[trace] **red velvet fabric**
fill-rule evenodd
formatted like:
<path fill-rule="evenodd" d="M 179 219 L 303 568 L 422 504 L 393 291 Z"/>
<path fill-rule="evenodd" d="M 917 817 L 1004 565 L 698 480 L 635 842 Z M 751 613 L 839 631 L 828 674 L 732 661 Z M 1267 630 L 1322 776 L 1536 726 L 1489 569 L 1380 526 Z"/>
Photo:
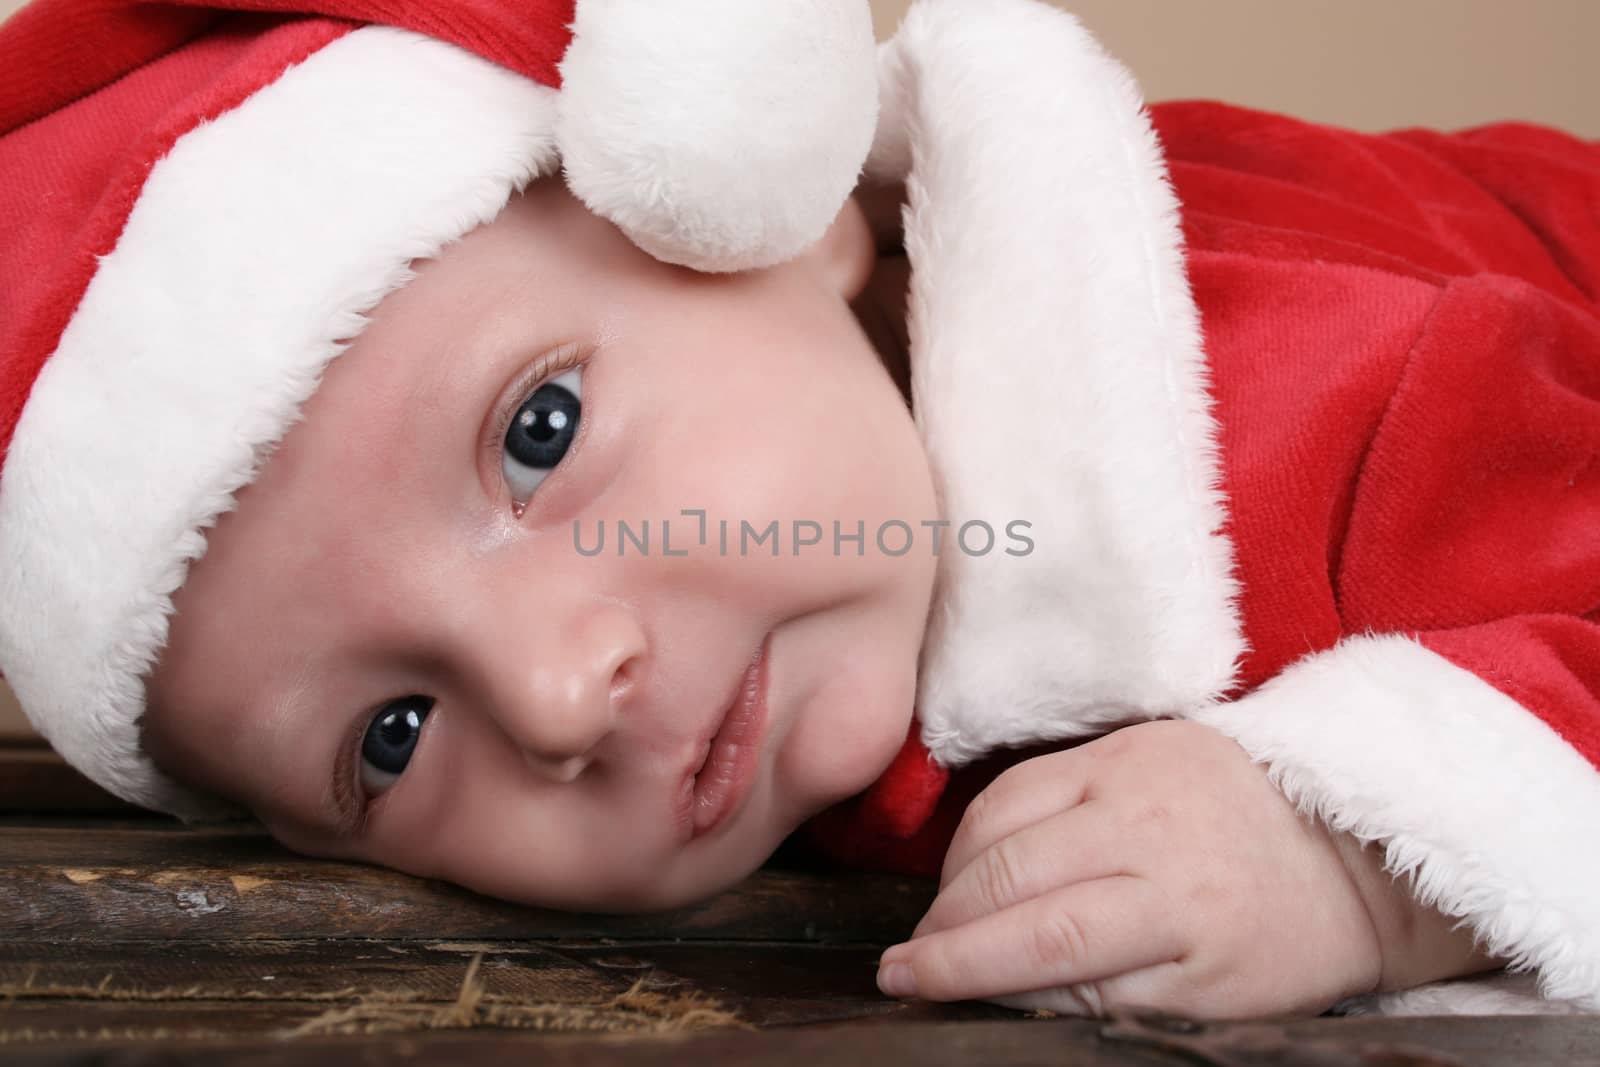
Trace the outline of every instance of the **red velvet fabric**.
<path fill-rule="evenodd" d="M 113 250 L 152 167 L 194 126 L 236 106 L 283 70 L 347 31 L 351 25 L 328 20 L 264 21 L 256 17 L 220 25 L 204 37 L 131 70 L 110 89 L 85 96 L 51 114 L 0 136 L 0 173 L 7 175 L 0 197 L 0 456 L 2 462 L 33 384 L 86 291 L 100 258 Z M 0 41 L 0 65 L 4 65 L 10 40 Z"/>
<path fill-rule="evenodd" d="M 1187 269 L 1203 321 L 1248 647 L 1235 697 L 1347 635 L 1402 632 L 1509 695 L 1600 767 L 1600 146 L 1551 130 L 1510 123 L 1450 134 L 1412 131 L 1365 135 L 1213 103 L 1184 101 L 1152 108 L 1181 206 Z M 875 789 L 806 826 L 800 837 L 818 853 L 847 864 L 934 875 L 967 800 L 1017 754 L 998 754 L 985 765 L 956 773 L 927 818 L 897 835 L 881 806 L 907 791 Z"/>
<path fill-rule="evenodd" d="M 394 25 L 452 42 L 547 85 L 559 86 L 558 64 L 569 42 L 574 0 L 176 0 L 163 4 L 130 0 L 34 0 L 0 29 L 0 243 L 0 463 L 6 452 L 34 381 L 59 339 L 102 257 L 113 249 L 151 169 L 189 129 L 219 116 L 343 33 L 363 23 Z"/>

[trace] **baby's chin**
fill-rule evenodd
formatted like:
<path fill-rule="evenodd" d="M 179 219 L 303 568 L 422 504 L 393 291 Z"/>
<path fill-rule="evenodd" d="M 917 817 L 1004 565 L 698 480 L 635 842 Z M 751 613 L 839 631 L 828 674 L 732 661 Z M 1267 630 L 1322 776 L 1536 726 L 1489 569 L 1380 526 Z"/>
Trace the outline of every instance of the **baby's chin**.
<path fill-rule="evenodd" d="M 567 911 L 584 911 L 617 914 L 653 914 L 678 910 L 705 904 L 740 885 L 759 870 L 767 857 L 743 868 L 723 871 L 710 878 L 697 878 L 687 883 L 663 885 L 660 881 L 635 893 L 626 891 L 608 897 L 603 902 L 581 906 L 544 905 Z"/>
<path fill-rule="evenodd" d="M 781 812 L 771 792 L 760 791 L 752 796 L 739 824 L 727 828 L 727 833 L 708 835 L 679 850 L 665 872 L 657 872 L 638 893 L 618 901 L 618 907 L 604 909 L 637 912 L 670 910 L 699 904 L 734 888 L 758 871 L 803 823 L 829 805 L 819 802 L 798 802 L 791 799 Z"/>
<path fill-rule="evenodd" d="M 734 822 L 683 845 L 671 845 L 658 850 L 644 842 L 635 847 L 622 846 L 618 854 L 627 858 L 626 869 L 599 875 L 590 884 L 569 884 L 557 892 L 547 887 L 512 884 L 501 871 L 484 871 L 477 877 L 451 878 L 448 872 L 434 872 L 432 876 L 445 878 L 474 891 L 527 906 L 561 911 L 612 914 L 642 914 L 666 912 L 703 904 L 739 885 L 759 870 L 802 823 L 820 810 L 808 805 L 799 810 L 785 807 L 780 815 L 771 795 L 758 788 Z"/>

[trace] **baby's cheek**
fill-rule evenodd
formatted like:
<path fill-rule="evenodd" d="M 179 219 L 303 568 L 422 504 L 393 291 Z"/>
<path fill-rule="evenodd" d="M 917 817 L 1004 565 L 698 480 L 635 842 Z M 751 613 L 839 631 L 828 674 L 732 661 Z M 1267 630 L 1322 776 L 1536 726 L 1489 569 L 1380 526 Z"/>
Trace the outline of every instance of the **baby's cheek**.
<path fill-rule="evenodd" d="M 796 709 L 796 718 L 783 747 L 775 773 L 797 803 L 807 805 L 806 817 L 867 788 L 883 773 L 903 745 L 910 724 L 915 696 L 914 654 L 903 656 L 898 642 L 883 641 L 889 648 L 867 646 L 851 649 L 843 642 L 838 660 L 817 665 L 820 684 L 812 696 Z"/>

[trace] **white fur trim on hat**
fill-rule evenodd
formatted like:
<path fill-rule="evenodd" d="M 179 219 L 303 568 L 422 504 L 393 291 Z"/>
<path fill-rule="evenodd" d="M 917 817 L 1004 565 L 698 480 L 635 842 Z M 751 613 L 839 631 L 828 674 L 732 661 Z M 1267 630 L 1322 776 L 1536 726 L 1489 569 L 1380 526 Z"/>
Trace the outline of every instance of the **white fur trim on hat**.
<path fill-rule="evenodd" d="M 906 247 L 913 267 L 910 310 L 913 403 L 950 527 L 921 666 L 917 706 L 925 743 L 942 764 L 957 765 L 1000 746 L 1089 735 L 1113 725 L 1203 708 L 1230 688 L 1244 645 L 1236 597 L 1198 315 L 1185 275 L 1176 199 L 1135 82 L 1070 15 L 1029 0 L 920 0 L 880 57 L 883 116 L 868 175 L 908 180 Z M 956 544 L 962 524 L 978 520 L 997 530 L 1021 520 L 1035 547 L 1026 555 L 968 553 Z"/>
<path fill-rule="evenodd" d="M 592 210 L 616 223 L 637 244 L 656 258 L 706 271 L 729 271 L 768 266 L 791 258 L 822 237 L 855 186 L 872 139 L 877 113 L 873 34 L 868 5 L 858 0 L 675 0 L 671 3 L 638 3 L 631 0 L 580 0 L 573 37 L 562 63 L 557 139 L 569 186 Z"/>
<path fill-rule="evenodd" d="M 319 51 L 234 109 L 184 135 L 150 173 L 116 248 L 104 258 L 22 412 L 0 480 L 0 601 L 9 607 L 0 630 L 0 664 L 33 722 L 67 760 L 124 800 L 189 817 L 211 815 L 215 806 L 162 776 L 139 747 L 138 721 L 144 706 L 143 679 L 167 637 L 172 595 L 205 547 L 202 533 L 252 478 L 265 446 L 281 438 L 330 361 L 362 330 L 364 313 L 409 278 L 408 265 L 499 214 L 513 191 L 553 164 L 554 91 L 449 45 L 399 30 L 376 27 L 355 30 Z"/>
<path fill-rule="evenodd" d="M 1335 828 L 1383 845 L 1387 870 L 1412 880 L 1417 899 L 1467 921 L 1490 953 L 1537 972 L 1540 995 L 1592 1011 L 1600 1010 L 1600 852 L 1600 773 L 1549 727 L 1507 695 L 1405 636 L 1388 635 L 1353 638 L 1299 661 L 1249 695 L 1192 716 L 1235 739 L 1255 759 L 1265 764 L 1274 782 L 1299 808 Z M 1448 990 L 1459 992 L 1459 1007 L 1482 1003 L 1478 986 L 1458 983 L 1431 991 L 1428 1003 L 1441 1008 Z"/>

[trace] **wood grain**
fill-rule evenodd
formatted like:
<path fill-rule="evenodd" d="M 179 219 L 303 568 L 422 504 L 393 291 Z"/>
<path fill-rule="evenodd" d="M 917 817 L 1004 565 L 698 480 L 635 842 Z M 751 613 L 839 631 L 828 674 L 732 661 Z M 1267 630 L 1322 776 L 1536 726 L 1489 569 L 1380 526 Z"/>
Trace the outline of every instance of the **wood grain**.
<path fill-rule="evenodd" d="M 1600 1067 L 1600 1018 L 1326 1019 L 1199 1026 L 1174 1020 L 1092 1021 L 1032 1018 L 990 1005 L 902 1003 L 880 996 L 874 982 L 876 956 L 911 929 L 933 896 L 931 882 L 770 868 L 701 907 L 655 916 L 571 915 L 510 906 L 445 885 L 364 866 L 290 855 L 253 823 L 186 829 L 164 819 L 0 818 L 0 1062 L 23 1065 L 152 1064 L 291 1064 L 296 1067 L 438 1062 L 657 1065 L 967 1064 L 1210 1065 L 1304 1064 L 1316 1067 L 1508 1067 L 1539 1063 Z"/>
<path fill-rule="evenodd" d="M 923 880 L 863 876 L 841 879 L 800 872 L 766 869 L 729 892 L 694 907 L 652 916 L 583 915 L 529 908 L 482 897 L 454 886 L 365 865 L 315 860 L 289 853 L 252 824 L 194 828 L 135 822 L 90 826 L 0 821 L 0 940 L 222 940 L 252 938 L 527 939 L 658 938 L 664 931 L 679 939 L 889 944 L 904 938 L 926 911 L 935 887 Z"/>
<path fill-rule="evenodd" d="M 1592 1067 L 1600 1062 L 1600 1023 L 1571 1020 L 1553 1027 L 1549 1020 L 1516 1018 L 1312 1020 L 1302 1024 L 1247 1023 L 1221 1024 L 1174 1035 L 1156 1027 L 1066 1019 L 834 1025 L 775 1033 L 731 1032 L 656 1038 L 617 1036 L 571 1037 L 499 1032 L 438 1033 L 282 1043 L 188 1042 L 113 1053 L 89 1043 L 10 1049 L 7 1062 L 18 1067 L 77 1067 L 90 1064 L 256 1067 L 391 1067 L 403 1063 L 470 1063 L 484 1067 L 590 1067 L 704 1067 L 718 1063 L 757 1067 L 815 1067 L 819 1065 L 914 1064 L 918 1067 L 1041 1067 L 1046 1064 L 1101 1067 L 1302 1065 L 1308 1067 L 1529 1067 L 1540 1064 Z"/>

